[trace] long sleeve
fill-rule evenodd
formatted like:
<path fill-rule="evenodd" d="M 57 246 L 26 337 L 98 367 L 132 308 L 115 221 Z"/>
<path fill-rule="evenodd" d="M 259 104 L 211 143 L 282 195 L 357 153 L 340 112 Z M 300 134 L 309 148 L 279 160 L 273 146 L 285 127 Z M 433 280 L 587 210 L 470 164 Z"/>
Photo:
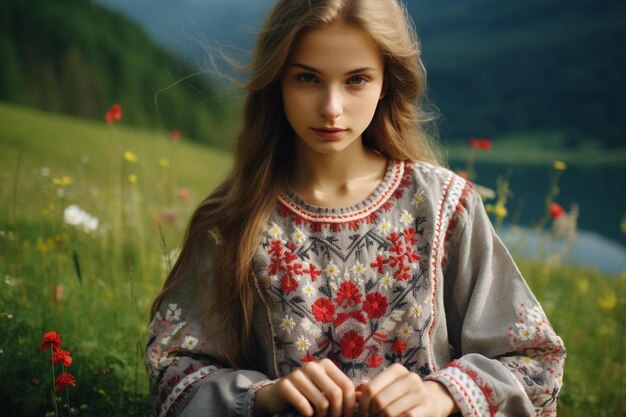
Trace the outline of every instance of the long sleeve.
<path fill-rule="evenodd" d="M 451 232 L 444 274 L 444 295 L 448 333 L 455 360 L 427 377 L 445 385 L 457 403 L 463 416 L 546 416 L 556 414 L 556 405 L 562 378 L 565 350 L 562 340 L 556 335 L 542 309 L 525 282 L 507 250 L 496 235 L 477 194 L 472 192 L 469 196 L 467 206 L 461 209 L 452 225 L 456 230 Z"/>
<path fill-rule="evenodd" d="M 208 258 L 208 253 L 203 260 L 197 260 L 181 284 L 161 302 L 159 310 L 150 324 L 145 358 L 150 377 L 152 404 L 157 416 L 205 417 L 210 416 L 252 416 L 255 393 L 260 387 L 269 382 L 267 376 L 255 370 L 241 370 L 226 368 L 218 358 L 214 345 L 203 330 L 201 312 L 204 294 L 200 280 L 203 275 L 200 271 Z"/>

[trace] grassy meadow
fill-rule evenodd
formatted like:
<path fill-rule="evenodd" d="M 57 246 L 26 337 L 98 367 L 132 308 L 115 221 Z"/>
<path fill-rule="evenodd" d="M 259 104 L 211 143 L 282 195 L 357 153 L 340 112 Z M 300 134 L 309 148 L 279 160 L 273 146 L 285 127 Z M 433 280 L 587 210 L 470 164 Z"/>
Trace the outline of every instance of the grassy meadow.
<path fill-rule="evenodd" d="M 0 364 L 0 415 L 38 416 L 55 415 L 50 352 L 38 350 L 44 331 L 57 330 L 74 361 L 68 369 L 75 377 L 77 386 L 61 392 L 58 415 L 87 416 L 150 416 L 146 374 L 142 356 L 150 303 L 159 290 L 192 211 L 199 202 L 224 176 L 231 162 L 230 155 L 191 143 L 183 137 L 177 141 L 166 131 L 141 131 L 124 127 L 124 119 L 111 125 L 45 113 L 0 103 L 0 181 L 3 199 L 0 209 Z M 519 266 L 544 307 L 558 333 L 562 336 L 569 351 L 559 416 L 624 416 L 626 391 L 624 377 L 626 305 L 626 272 L 611 277 L 594 270 L 561 266 L 556 253 L 547 260 L 518 259 Z M 75 204 L 99 222 L 79 227 L 65 223 L 64 210 Z"/>

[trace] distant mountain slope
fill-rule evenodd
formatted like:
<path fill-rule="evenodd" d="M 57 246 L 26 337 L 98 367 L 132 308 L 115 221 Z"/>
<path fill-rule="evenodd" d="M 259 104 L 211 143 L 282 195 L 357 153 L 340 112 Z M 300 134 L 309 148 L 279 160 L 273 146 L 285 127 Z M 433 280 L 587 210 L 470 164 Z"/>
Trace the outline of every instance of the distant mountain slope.
<path fill-rule="evenodd" d="M 196 70 L 185 64 L 147 37 L 143 29 L 119 13 L 111 11 L 89 0 L 3 0 L 0 4 L 0 60 L 4 66 L 0 74 L 0 99 L 48 110 L 102 120 L 107 109 L 114 102 L 120 103 L 124 110 L 123 122 L 136 125 L 179 129 L 186 136 L 205 142 L 224 145 L 221 132 L 228 113 L 222 102 L 207 102 L 207 97 L 215 97 L 216 92 L 206 77 L 195 77 L 159 96 L 159 112 L 155 111 L 154 99 L 155 93 Z"/>
<path fill-rule="evenodd" d="M 610 0 L 526 0 L 522 2 L 490 0 L 407 1 L 422 39 L 426 66 L 428 70 L 430 95 L 445 117 L 444 134 L 453 137 L 467 137 L 481 135 L 495 135 L 527 130 L 559 130 L 565 132 L 571 145 L 593 138 L 611 147 L 626 146 L 626 120 L 623 116 L 623 109 L 626 104 L 626 79 L 623 75 L 626 61 L 623 49 L 626 42 L 626 2 Z"/>

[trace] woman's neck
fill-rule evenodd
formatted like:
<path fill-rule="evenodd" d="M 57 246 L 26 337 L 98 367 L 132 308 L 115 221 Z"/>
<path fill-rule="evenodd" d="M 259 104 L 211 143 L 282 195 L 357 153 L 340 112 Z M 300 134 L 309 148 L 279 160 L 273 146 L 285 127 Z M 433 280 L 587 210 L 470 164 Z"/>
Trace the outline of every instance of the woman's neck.
<path fill-rule="evenodd" d="M 377 187 L 383 179 L 386 171 L 387 158 L 379 153 L 365 147 L 361 141 L 356 141 L 350 147 L 340 152 L 331 152 L 324 154 L 313 152 L 302 143 L 297 142 L 290 186 L 297 195 L 307 203 L 313 206 L 339 208 L 352 206 L 366 199 Z"/>

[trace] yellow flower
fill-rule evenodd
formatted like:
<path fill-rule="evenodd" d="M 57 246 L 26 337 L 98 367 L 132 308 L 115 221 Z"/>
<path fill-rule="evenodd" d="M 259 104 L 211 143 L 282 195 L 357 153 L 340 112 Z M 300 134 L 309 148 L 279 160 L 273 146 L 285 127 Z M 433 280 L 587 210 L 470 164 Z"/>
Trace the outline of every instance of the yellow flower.
<path fill-rule="evenodd" d="M 611 292 L 599 298 L 598 299 L 598 303 L 599 307 L 605 310 L 614 310 L 617 305 L 617 298 L 614 292 Z"/>
<path fill-rule="evenodd" d="M 559 171 L 564 171 L 567 167 L 567 166 L 564 162 L 557 160 L 553 162 L 553 168 Z"/>
<path fill-rule="evenodd" d="M 508 215 L 508 211 L 504 205 L 500 203 L 497 203 L 493 208 L 493 212 L 496 217 L 499 218 L 504 218 Z"/>
<path fill-rule="evenodd" d="M 137 156 L 133 153 L 129 151 L 125 151 L 127 152 L 124 152 L 124 158 L 127 162 L 132 163 L 136 163 L 137 161 Z"/>
<path fill-rule="evenodd" d="M 622 233 L 626 233 L 626 214 L 625 214 L 622 219 L 621 222 L 621 231 Z"/>
<path fill-rule="evenodd" d="M 61 186 L 66 186 L 71 184 L 72 182 L 71 178 L 67 176 L 62 176 L 64 177 L 56 178 L 52 178 L 52 182 L 54 185 Z"/>
<path fill-rule="evenodd" d="M 587 294 L 589 289 L 589 283 L 588 279 L 584 278 L 577 280 L 575 284 L 578 291 L 582 294 Z"/>
<path fill-rule="evenodd" d="M 165 168 L 169 167 L 170 163 L 167 159 L 163 158 L 162 157 L 159 161 L 159 165 L 163 168 Z"/>
<path fill-rule="evenodd" d="M 131 184 L 136 184 L 138 179 L 136 175 L 134 174 L 130 174 L 128 178 L 128 182 Z"/>
<path fill-rule="evenodd" d="M 40 252 L 45 253 L 50 251 L 54 249 L 55 243 L 53 239 L 51 238 L 44 238 L 40 236 L 40 237 L 37 238 L 36 243 L 36 249 Z"/>

